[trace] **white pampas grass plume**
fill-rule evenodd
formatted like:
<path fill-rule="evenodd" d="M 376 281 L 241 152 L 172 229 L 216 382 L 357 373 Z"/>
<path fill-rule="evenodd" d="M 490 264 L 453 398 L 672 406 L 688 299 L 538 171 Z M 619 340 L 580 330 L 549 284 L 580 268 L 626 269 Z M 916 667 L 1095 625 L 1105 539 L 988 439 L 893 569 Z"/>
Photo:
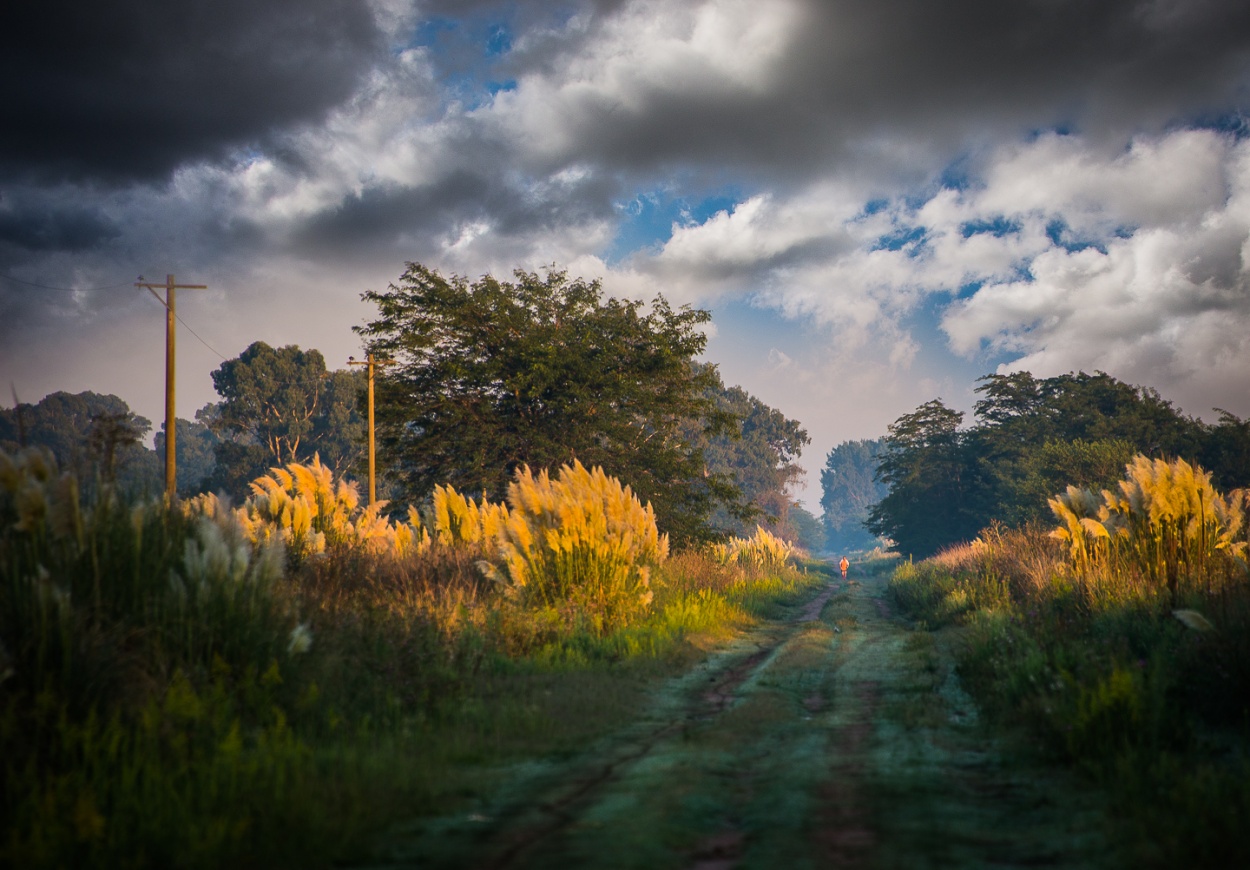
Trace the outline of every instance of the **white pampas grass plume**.
<path fill-rule="evenodd" d="M 313 640 L 312 632 L 308 623 L 302 622 L 297 625 L 291 632 L 288 647 L 288 653 L 292 655 L 296 655 L 307 653 L 311 648 Z"/>
<path fill-rule="evenodd" d="M 1200 613 L 1191 609 L 1179 609 L 1173 611 L 1172 614 L 1177 620 L 1192 630 L 1200 632 L 1214 632 L 1216 627 Z"/>

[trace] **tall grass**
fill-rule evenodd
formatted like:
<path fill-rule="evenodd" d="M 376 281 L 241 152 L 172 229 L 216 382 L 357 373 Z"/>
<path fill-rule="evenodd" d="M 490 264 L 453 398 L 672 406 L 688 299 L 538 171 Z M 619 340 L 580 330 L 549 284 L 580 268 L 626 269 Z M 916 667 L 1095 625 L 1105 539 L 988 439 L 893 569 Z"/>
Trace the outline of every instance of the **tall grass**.
<path fill-rule="evenodd" d="M 1060 525 L 1056 529 L 988 530 L 977 540 L 920 563 L 900 565 L 890 584 L 895 599 L 925 626 L 956 631 L 961 675 L 989 715 L 1023 728 L 1039 749 L 1082 770 L 1112 796 L 1125 847 L 1136 863 L 1151 866 L 1242 866 L 1250 862 L 1250 848 L 1241 833 L 1250 822 L 1250 577 L 1246 564 L 1245 493 L 1219 494 L 1199 467 L 1137 457 L 1116 489 L 1098 495 L 1073 488 L 1050 501 Z"/>
<path fill-rule="evenodd" d="M 1153 595 L 1165 591 L 1174 607 L 1181 596 L 1200 587 L 1206 593 L 1246 575 L 1246 491 L 1236 491 L 1225 498 L 1212 487 L 1210 474 L 1180 459 L 1171 462 L 1139 456 L 1130 463 L 1116 491 L 1105 490 L 1099 495 L 1073 487 L 1048 502 L 1061 524 L 1052 534 L 1068 544 L 1073 569 L 1087 582 L 1120 578 L 1133 585 L 1132 594 Z"/>
<path fill-rule="evenodd" d="M 777 599 L 802 593 L 807 578 L 790 568 L 724 567 L 705 552 L 669 553 L 650 511 L 607 475 L 574 466 L 556 476 L 519 476 L 507 506 L 478 504 L 442 487 L 431 505 L 398 523 L 361 504 L 354 486 L 317 462 L 272 470 L 237 508 L 209 496 L 178 504 L 128 501 L 106 490 L 87 502 L 46 453 L 29 451 L 0 458 L 0 864 L 26 867 L 323 866 L 391 818 L 456 794 L 457 758 L 491 759 L 503 752 L 551 751 L 560 739 L 585 739 L 631 711 L 615 675 L 622 668 L 679 666 L 704 645 L 751 621 Z"/>
<path fill-rule="evenodd" d="M 712 545 L 711 552 L 718 561 L 727 566 L 736 566 L 765 571 L 786 565 L 796 555 L 793 546 L 772 534 L 761 526 L 757 526 L 755 533 L 749 538 L 732 537 L 725 542 Z"/>

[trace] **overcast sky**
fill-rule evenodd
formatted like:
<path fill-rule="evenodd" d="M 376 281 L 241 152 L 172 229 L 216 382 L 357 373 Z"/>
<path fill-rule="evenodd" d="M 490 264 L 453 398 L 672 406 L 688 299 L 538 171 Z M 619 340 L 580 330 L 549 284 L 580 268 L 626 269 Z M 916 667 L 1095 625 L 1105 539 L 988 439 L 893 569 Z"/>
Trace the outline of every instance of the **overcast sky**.
<path fill-rule="evenodd" d="M 131 285 L 139 277 L 210 285 L 179 294 L 179 334 L 179 416 L 215 399 L 209 372 L 256 340 L 320 348 L 333 368 L 361 350 L 350 328 L 375 314 L 359 297 L 398 279 L 409 260 L 470 277 L 553 264 L 604 282 L 607 293 L 709 307 L 715 319 L 707 356 L 725 376 L 807 426 L 808 505 L 819 501 L 818 468 L 837 442 L 881 435 L 890 421 L 935 397 L 968 409 L 976 376 L 1025 368 L 1040 376 L 1095 369 L 1159 390 L 1187 413 L 1211 419 L 1213 406 L 1250 416 L 1250 4 L 1240 0 L 609 0 L 506 2 L 376 0 L 49 0 L 9 4 L 0 20 L 0 379 L 30 403 L 55 390 L 113 392 L 158 424 L 163 415 L 163 315 L 157 300 Z"/>

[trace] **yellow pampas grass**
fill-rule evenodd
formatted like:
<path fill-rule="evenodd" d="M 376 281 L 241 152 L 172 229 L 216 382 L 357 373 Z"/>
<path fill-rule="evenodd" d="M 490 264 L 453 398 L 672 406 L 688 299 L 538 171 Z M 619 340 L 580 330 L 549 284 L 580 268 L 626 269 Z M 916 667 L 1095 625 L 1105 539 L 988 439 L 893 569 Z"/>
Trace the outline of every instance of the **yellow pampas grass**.
<path fill-rule="evenodd" d="M 669 556 L 669 539 L 658 531 L 652 506 L 642 504 L 629 488 L 597 467 L 589 470 L 577 462 L 562 467 L 554 479 L 545 470 L 536 475 L 526 468 L 520 470 L 508 488 L 508 509 L 479 507 L 483 531 L 488 523 L 497 523 L 493 537 L 493 557 L 486 569 L 518 601 L 559 610 L 573 608 L 600 634 L 625 624 L 647 609 L 653 597 L 650 586 L 651 570 Z"/>
<path fill-rule="evenodd" d="M 1087 572 L 1096 565 L 1113 566 L 1120 572 L 1137 572 L 1153 590 L 1165 589 L 1175 601 L 1182 584 L 1194 584 L 1200 577 L 1209 580 L 1213 559 L 1228 560 L 1244 566 L 1247 553 L 1245 503 L 1245 492 L 1237 491 L 1225 498 L 1213 488 L 1210 474 L 1182 459 L 1169 461 L 1138 455 L 1126 467 L 1126 477 L 1112 490 L 1104 490 L 1100 496 L 1074 487 L 1048 501 L 1052 511 L 1061 524 L 1050 535 L 1068 543 L 1070 557 L 1079 571 Z"/>
<path fill-rule="evenodd" d="M 720 564 L 728 566 L 734 565 L 758 571 L 772 571 L 782 568 L 793 555 L 793 547 L 789 544 L 758 525 L 756 531 L 752 537 L 746 539 L 734 537 L 723 543 L 713 544 L 710 549 L 713 556 Z"/>

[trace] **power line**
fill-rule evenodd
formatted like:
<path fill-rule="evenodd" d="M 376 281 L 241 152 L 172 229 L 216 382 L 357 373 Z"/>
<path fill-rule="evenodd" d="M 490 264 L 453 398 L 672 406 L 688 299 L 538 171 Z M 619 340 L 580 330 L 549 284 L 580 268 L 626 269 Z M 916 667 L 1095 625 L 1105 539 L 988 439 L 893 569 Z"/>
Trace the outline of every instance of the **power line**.
<path fill-rule="evenodd" d="M 165 299 L 161 301 L 166 310 L 166 382 L 165 485 L 167 496 L 171 500 L 176 499 L 176 422 L 175 397 L 176 289 L 207 289 L 207 285 L 177 284 L 173 274 L 168 274 L 164 285 L 143 282 L 141 276 L 135 287 L 147 289 L 159 300 L 155 290 L 163 286 L 166 292 Z"/>
<path fill-rule="evenodd" d="M 0 278 L 12 282 L 42 289 L 63 292 L 98 292 L 118 289 L 131 286 L 133 282 L 128 281 L 120 284 L 89 288 L 70 288 L 53 286 L 24 280 L 5 273 L 0 273 Z"/>
<path fill-rule="evenodd" d="M 213 353 L 224 361 L 228 361 L 227 357 L 210 344 L 193 329 L 186 322 L 175 310 L 173 315 L 181 325 L 185 328 L 202 344 Z M 149 290 L 157 301 L 165 307 L 165 302 L 149 288 Z"/>
<path fill-rule="evenodd" d="M 25 280 L 0 272 L 0 278 L 12 282 L 42 289 L 63 292 L 101 292 L 133 286 L 133 282 L 128 281 L 120 284 L 88 288 L 71 288 L 54 286 Z M 174 316 L 198 341 L 224 361 L 229 359 L 210 344 L 190 327 L 182 317 L 175 312 Z M 142 275 L 138 278 L 142 282 Z"/>
<path fill-rule="evenodd" d="M 175 317 L 181 325 L 182 325 L 208 349 L 224 361 L 228 361 L 227 357 L 217 350 L 190 327 L 182 317 L 175 312 Z"/>

